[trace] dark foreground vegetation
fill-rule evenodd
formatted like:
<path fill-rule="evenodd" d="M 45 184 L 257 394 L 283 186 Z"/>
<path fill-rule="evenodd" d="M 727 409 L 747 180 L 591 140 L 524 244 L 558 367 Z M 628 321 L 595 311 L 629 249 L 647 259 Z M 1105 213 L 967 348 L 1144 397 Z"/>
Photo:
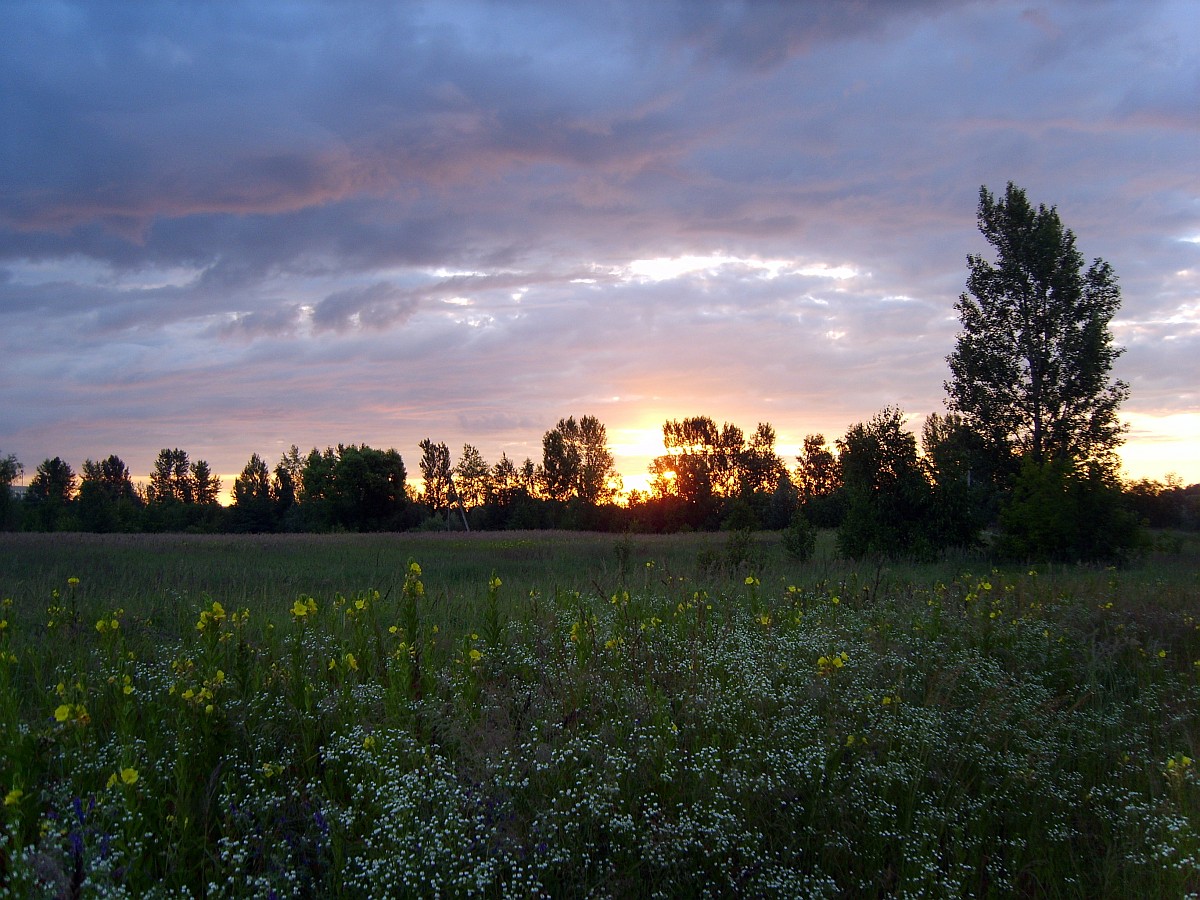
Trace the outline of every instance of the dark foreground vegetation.
<path fill-rule="evenodd" d="M 956 553 L 932 562 L 855 564 L 838 555 L 833 532 L 820 533 L 808 562 L 798 563 L 778 535 L 701 534 L 664 536 L 516 532 L 500 534 L 199 536 L 0 534 L 0 896 L 123 897 L 685 896 L 1180 897 L 1200 892 L 1200 789 L 1194 761 L 1200 736 L 1200 542 L 1183 533 L 1124 569 L 1058 565 L 994 567 L 978 554 Z"/>

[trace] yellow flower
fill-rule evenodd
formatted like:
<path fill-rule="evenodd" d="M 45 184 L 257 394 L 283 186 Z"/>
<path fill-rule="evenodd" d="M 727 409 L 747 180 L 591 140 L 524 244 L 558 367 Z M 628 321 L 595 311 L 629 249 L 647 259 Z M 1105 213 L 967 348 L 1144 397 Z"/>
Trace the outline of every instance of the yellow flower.
<path fill-rule="evenodd" d="M 482 652 L 477 649 L 472 648 L 469 652 L 469 657 L 472 664 L 481 660 L 483 656 Z"/>
<path fill-rule="evenodd" d="M 4 803 L 4 807 L 14 807 L 20 802 L 23 792 L 21 789 L 12 789 L 5 794 Z"/>
<path fill-rule="evenodd" d="M 502 584 L 501 579 L 497 576 L 493 575 L 489 582 L 489 588 L 494 591 L 499 588 Z"/>
<path fill-rule="evenodd" d="M 408 570 L 409 574 L 414 577 L 419 577 L 423 574 L 421 568 L 415 561 L 410 563 Z"/>
<path fill-rule="evenodd" d="M 758 616 L 758 620 L 761 625 L 765 627 L 771 625 L 771 619 L 769 613 L 763 613 Z"/>
<path fill-rule="evenodd" d="M 131 786 L 139 780 L 139 773 L 135 768 L 129 767 L 125 767 L 111 774 L 107 782 L 107 787 L 110 788 L 119 784 L 123 784 L 127 786 Z"/>
<path fill-rule="evenodd" d="M 363 740 L 363 748 L 369 750 L 373 750 L 376 746 L 376 738 L 372 735 L 367 735 Z"/>
<path fill-rule="evenodd" d="M 75 587 L 80 583 L 80 578 L 72 576 L 67 579 L 68 586 Z"/>
<path fill-rule="evenodd" d="M 750 575 L 745 578 L 744 584 L 748 586 L 756 586 L 760 584 L 759 579 L 752 575 Z"/>
<path fill-rule="evenodd" d="M 68 704 L 61 704 L 55 709 L 54 716 L 56 721 L 61 723 L 67 721 L 71 714 L 71 706 Z"/>

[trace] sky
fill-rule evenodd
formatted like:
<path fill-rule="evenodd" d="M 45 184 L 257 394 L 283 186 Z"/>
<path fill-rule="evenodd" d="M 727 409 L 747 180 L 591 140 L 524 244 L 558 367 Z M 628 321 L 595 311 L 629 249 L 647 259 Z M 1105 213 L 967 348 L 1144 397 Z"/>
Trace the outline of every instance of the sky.
<path fill-rule="evenodd" d="M 0 318 L 0 455 L 16 454 L 29 480 L 41 460 L 58 455 L 74 466 L 115 453 L 143 477 L 161 448 L 180 447 L 231 482 L 255 451 L 273 464 L 286 449 L 356 443 L 399 450 L 414 478 L 422 439 L 477 446 L 487 460 L 541 458 L 541 436 L 565 416 L 600 418 L 628 488 L 643 486 L 666 420 L 701 415 L 745 429 L 770 421 L 789 464 L 808 433 L 833 439 L 890 404 L 908 413 L 914 430 L 943 404 L 968 254 L 991 254 L 975 223 L 981 185 L 1000 195 L 1010 180 L 1059 213 L 1085 259 L 1108 260 L 1122 284 L 1122 306 L 1111 327 L 1122 354 L 1113 373 L 1129 383 L 1125 475 L 1200 481 L 1200 6 L 1193 0 L 889 0 L 761 2 L 646 0 L 383 3 L 364 2 L 146 3 L 9 0 L 0 11 Z"/>

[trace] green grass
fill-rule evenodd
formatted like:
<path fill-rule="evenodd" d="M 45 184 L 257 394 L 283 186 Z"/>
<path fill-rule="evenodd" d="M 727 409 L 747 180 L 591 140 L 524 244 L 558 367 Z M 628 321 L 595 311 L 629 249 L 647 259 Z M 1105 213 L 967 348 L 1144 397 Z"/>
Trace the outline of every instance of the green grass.
<path fill-rule="evenodd" d="M 1200 891 L 1197 759 L 1200 670 L 1197 545 L 1187 542 L 1127 569 L 995 567 L 968 555 L 926 564 L 851 565 L 834 557 L 826 534 L 813 562 L 794 564 L 768 536 L 747 547 L 722 534 L 661 537 L 518 533 L 480 535 L 215 537 L 0 535 L 0 654 L 0 793 L 4 793 L 0 896 L 529 896 L 963 896 L 1172 897 Z"/>

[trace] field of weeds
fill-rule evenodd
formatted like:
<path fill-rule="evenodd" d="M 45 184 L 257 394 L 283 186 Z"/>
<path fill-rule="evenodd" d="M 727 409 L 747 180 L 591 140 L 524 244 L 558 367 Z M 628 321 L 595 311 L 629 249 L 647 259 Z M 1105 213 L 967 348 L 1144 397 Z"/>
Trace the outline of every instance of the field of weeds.
<path fill-rule="evenodd" d="M 1197 740 L 1200 735 L 1200 577 L 1191 546 L 1125 570 L 1004 568 L 967 556 L 924 566 L 847 566 L 823 547 L 813 563 L 793 564 L 772 541 L 738 547 L 721 534 L 658 538 L 529 534 L 476 536 L 192 537 L 0 535 L 0 792 L 4 796 L 0 896 L 126 897 L 683 896 L 967 896 L 1178 897 L 1200 892 Z"/>

